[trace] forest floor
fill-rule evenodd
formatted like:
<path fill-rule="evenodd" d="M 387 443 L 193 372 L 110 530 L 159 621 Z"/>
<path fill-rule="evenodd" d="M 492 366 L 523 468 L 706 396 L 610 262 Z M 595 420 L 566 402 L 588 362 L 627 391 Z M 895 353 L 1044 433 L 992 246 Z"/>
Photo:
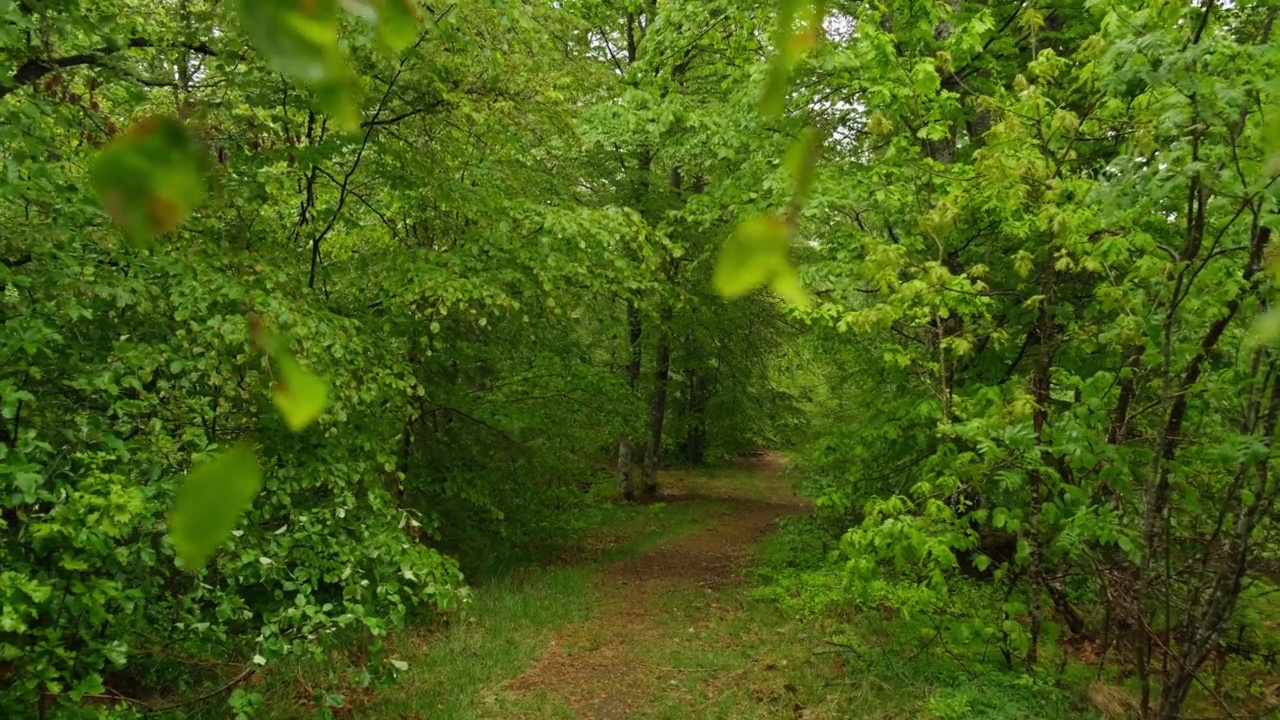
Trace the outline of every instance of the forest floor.
<path fill-rule="evenodd" d="M 323 698 L 337 698 L 338 706 L 318 714 L 338 720 L 678 719 L 723 720 L 1082 720 L 1095 717 L 1093 669 L 1073 662 L 1066 676 L 1034 682 L 1015 670 L 977 658 L 959 658 L 927 637 L 905 630 L 893 619 L 849 610 L 780 604 L 776 578 L 798 574 L 796 537 L 812 537 L 801 516 L 798 534 L 785 524 L 808 510 L 790 491 L 791 480 L 780 457 L 766 456 L 716 469 L 663 472 L 661 502 L 644 505 L 618 503 L 601 508 L 578 537 L 548 560 L 486 573 L 474 586 L 474 599 L 447 622 L 406 629 L 387 637 L 383 665 L 407 666 L 395 683 L 360 683 L 362 645 L 334 651 L 327 662 L 283 665 L 255 685 L 265 698 L 260 719 L 315 718 Z M 1103 717 L 1123 718 L 1124 707 Z"/>
<path fill-rule="evenodd" d="M 825 718 L 838 716 L 828 705 L 829 688 L 843 676 L 838 658 L 813 653 L 824 644 L 820 633 L 786 617 L 771 604 L 752 599 L 747 578 L 756 545 L 782 517 L 805 512 L 805 506 L 791 494 L 778 457 L 767 456 L 719 470 L 664 473 L 662 502 L 628 509 L 613 523 L 587 536 L 551 564 L 515 572 L 478 587 L 468 611 L 445 628 L 403 633 L 389 641 L 391 657 L 409 663 L 409 669 L 397 684 L 348 699 L 350 717 L 449 720 L 492 718 L 734 718 Z"/>

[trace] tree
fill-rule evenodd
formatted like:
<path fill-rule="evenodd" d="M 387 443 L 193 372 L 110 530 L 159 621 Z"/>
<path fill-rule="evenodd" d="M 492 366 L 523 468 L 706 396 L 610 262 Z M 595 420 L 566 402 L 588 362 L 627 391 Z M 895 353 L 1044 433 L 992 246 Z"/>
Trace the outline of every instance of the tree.
<path fill-rule="evenodd" d="M 603 164 L 598 183 L 610 191 L 601 197 L 630 208 L 644 222 L 643 245 L 633 256 L 641 279 L 624 299 L 627 348 L 624 372 L 633 387 L 640 385 L 645 357 L 651 357 L 646 432 L 640 493 L 657 494 L 657 475 L 667 438 L 672 376 L 684 378 L 698 388 L 700 414 L 715 401 L 707 389 L 715 386 L 701 357 L 681 355 L 679 348 L 717 343 L 727 328 L 719 321 L 728 306 L 710 289 L 708 280 L 723 238 L 745 207 L 770 207 L 782 192 L 760 192 L 763 184 L 778 173 L 773 164 L 797 127 L 794 123 L 760 141 L 764 121 L 758 111 L 758 78 L 767 53 L 752 39 L 770 19 L 751 4 L 724 2 L 670 4 L 589 2 L 571 8 L 583 21 L 586 50 L 611 72 L 615 91 L 584 116 L 584 133 L 598 152 L 614 160 Z M 629 431 L 619 439 L 618 482 L 624 493 L 629 493 L 634 442 Z M 727 371 L 762 362 L 763 355 L 720 353 L 715 368 Z M 765 349 L 775 328 L 762 321 L 744 341 L 743 349 Z M 764 318 L 781 317 L 776 303 L 755 303 L 728 310 L 730 314 L 755 313 Z"/>
<path fill-rule="evenodd" d="M 821 258 L 809 272 L 823 304 L 814 316 L 874 336 L 886 390 L 868 388 L 855 475 L 867 484 L 828 491 L 870 501 L 866 518 L 846 539 L 848 553 L 912 558 L 940 595 L 961 557 L 976 554 L 1000 569 L 1013 593 L 991 622 L 1026 616 L 1025 627 L 1006 637 L 1009 651 L 1034 668 L 1050 610 L 1075 632 L 1110 638 L 1125 634 L 1124 651 L 1143 678 L 1143 716 L 1178 718 L 1200 666 L 1227 626 L 1242 588 L 1258 575 L 1275 489 L 1270 481 L 1271 340 L 1248 329 L 1271 295 L 1263 266 L 1275 217 L 1274 175 L 1263 120 L 1272 99 L 1258 70 L 1273 64 L 1271 11 L 1260 7 L 1039 6 L 959 3 L 867 9 L 836 3 L 835 24 L 845 35 L 824 45 L 799 84 L 817 122 L 834 128 L 815 202 L 840 209 L 814 224 Z M 1014 532 L 1017 552 L 1000 564 L 983 539 Z M 1102 598 L 1106 614 L 1082 614 L 1071 597 Z M 885 466 L 898 468 L 893 490 L 875 485 Z M 1158 672 L 1160 702 L 1149 699 L 1151 672 Z"/>

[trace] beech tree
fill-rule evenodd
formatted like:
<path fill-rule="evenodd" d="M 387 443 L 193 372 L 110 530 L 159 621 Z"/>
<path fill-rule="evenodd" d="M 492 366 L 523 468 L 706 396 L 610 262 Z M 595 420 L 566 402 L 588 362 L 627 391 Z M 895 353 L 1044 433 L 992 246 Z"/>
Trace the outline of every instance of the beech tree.
<path fill-rule="evenodd" d="M 996 648 L 1006 664 L 1042 676 L 1063 639 L 1093 643 L 1137 676 L 1143 718 L 1180 718 L 1197 692 L 1233 711 L 1200 677 L 1228 636 L 1247 643 L 1244 607 L 1274 591 L 1278 482 L 1271 470 L 1280 396 L 1273 232 L 1277 222 L 1277 69 L 1273 3 L 1028 2 L 591 0 L 565 2 L 0 0 L 0 614 L 0 713 L 15 717 L 163 711 L 225 697 L 258 671 L 291 654 L 322 655 L 337 636 L 373 638 L 418 616 L 452 612 L 470 596 L 463 574 L 504 553 L 553 543 L 614 485 L 622 502 L 659 495 L 659 470 L 676 462 L 708 463 L 759 447 L 801 448 L 802 488 L 841 537 L 837 601 L 926 623 L 950 646 Z M 960 601 L 976 581 L 991 602 Z M 403 661 L 374 657 L 392 675 Z"/>

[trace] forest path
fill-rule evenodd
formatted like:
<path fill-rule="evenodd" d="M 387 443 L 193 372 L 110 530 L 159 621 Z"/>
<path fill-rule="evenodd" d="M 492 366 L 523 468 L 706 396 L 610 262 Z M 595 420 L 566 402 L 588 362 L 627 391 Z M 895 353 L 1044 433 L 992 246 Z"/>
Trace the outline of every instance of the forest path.
<path fill-rule="evenodd" d="M 680 684 L 670 675 L 687 673 L 690 669 L 655 664 L 652 659 L 670 655 L 673 630 L 671 620 L 690 612 L 701 617 L 683 632 L 695 643 L 701 641 L 701 632 L 737 610 L 718 593 L 723 590 L 741 589 L 755 543 L 775 527 L 777 518 L 805 511 L 804 505 L 788 490 L 788 482 L 780 476 L 785 462 L 780 456 L 768 455 L 739 462 L 746 472 L 726 480 L 700 474 L 671 477 L 661 500 L 669 504 L 701 501 L 714 503 L 722 513 L 714 522 L 647 552 L 603 567 L 598 582 L 602 587 L 602 602 L 595 617 L 568 627 L 554 638 L 538 662 L 506 685 L 518 697 L 554 701 L 577 718 L 603 719 L 636 717 L 667 701 L 679 699 L 671 688 Z M 674 614 L 670 599 L 680 598 L 682 613 Z"/>
<path fill-rule="evenodd" d="M 391 656 L 408 662 L 411 668 L 398 684 L 375 692 L 351 710 L 354 717 L 473 720 L 566 718 L 582 720 L 706 718 L 732 720 L 779 718 L 814 720 L 838 716 L 824 709 L 830 684 L 840 679 L 839 662 L 813 653 L 825 640 L 820 632 L 784 615 L 771 603 L 752 599 L 748 576 L 758 543 L 774 529 L 779 518 L 805 512 L 806 506 L 792 494 L 781 456 L 759 456 L 716 470 L 663 472 L 661 502 L 646 506 L 624 506 L 556 563 L 520 572 L 480 587 L 466 617 L 446 629 L 399 636 L 388 643 Z"/>

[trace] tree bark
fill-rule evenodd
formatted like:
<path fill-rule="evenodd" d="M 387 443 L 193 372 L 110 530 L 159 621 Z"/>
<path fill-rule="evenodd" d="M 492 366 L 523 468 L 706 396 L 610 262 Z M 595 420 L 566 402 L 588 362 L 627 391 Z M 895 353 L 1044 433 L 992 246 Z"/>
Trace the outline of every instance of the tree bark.
<path fill-rule="evenodd" d="M 624 431 L 619 437 L 616 477 L 619 493 L 629 502 L 635 498 L 633 451 L 630 435 Z"/>
<path fill-rule="evenodd" d="M 642 492 L 647 497 L 657 496 L 658 490 L 657 477 L 661 457 L 662 439 L 666 410 L 670 360 L 670 341 L 665 327 L 662 327 L 655 357 L 654 384 L 651 397 L 649 427 L 650 444 L 646 451 Z M 664 321 L 669 318 L 670 312 L 665 312 Z"/>
<path fill-rule="evenodd" d="M 628 385 L 633 398 L 637 390 L 641 373 L 642 355 L 642 322 L 639 311 L 634 302 L 628 301 L 626 308 L 630 357 L 628 367 Z M 635 498 L 634 477 L 634 451 L 630 435 L 625 429 L 620 437 L 617 471 L 617 481 L 620 493 L 629 501 Z"/>
<path fill-rule="evenodd" d="M 1028 606 L 1030 618 L 1030 642 L 1026 657 L 1026 665 L 1033 670 L 1038 660 L 1038 646 L 1042 629 L 1042 608 L 1045 585 L 1042 510 L 1045 494 L 1045 473 L 1053 461 L 1052 453 L 1043 447 L 1049 416 L 1055 333 L 1051 307 L 1055 293 L 1054 259 L 1052 252 L 1047 251 L 1042 286 L 1045 297 L 1041 301 L 1037 322 L 1038 352 L 1031 381 L 1031 390 L 1035 403 L 1033 426 L 1037 444 L 1042 446 L 1038 459 L 1040 464 L 1029 472 L 1028 538 L 1030 549 L 1030 572 L 1031 588 Z"/>

